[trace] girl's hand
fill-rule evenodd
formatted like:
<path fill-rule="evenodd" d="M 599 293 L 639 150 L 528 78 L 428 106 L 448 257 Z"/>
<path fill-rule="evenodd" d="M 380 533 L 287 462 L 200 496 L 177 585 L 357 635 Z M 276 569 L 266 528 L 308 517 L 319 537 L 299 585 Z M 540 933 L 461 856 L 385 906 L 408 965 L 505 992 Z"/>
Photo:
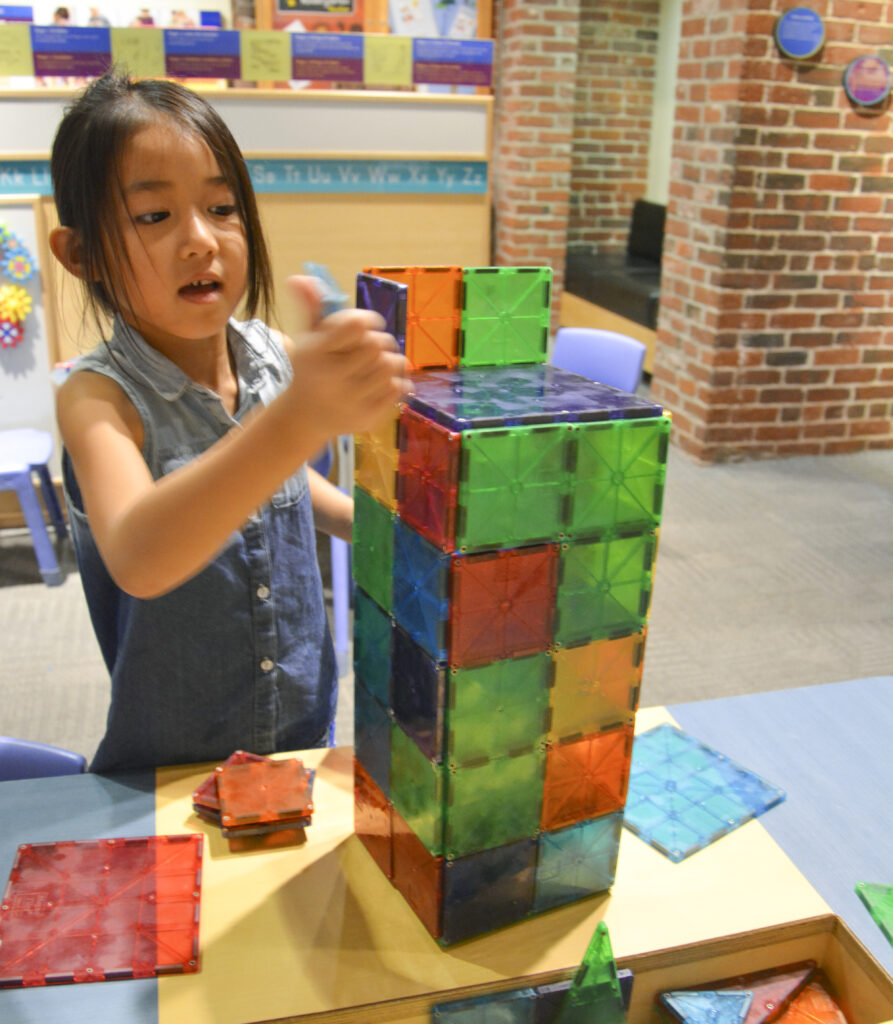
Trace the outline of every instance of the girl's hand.
<path fill-rule="evenodd" d="M 327 439 L 339 434 L 354 433 L 370 427 L 406 393 L 405 360 L 398 350 L 393 337 L 383 331 L 383 321 L 378 313 L 368 310 L 344 310 L 319 320 L 319 296 L 311 277 L 291 277 L 288 282 L 296 298 L 306 311 L 310 329 L 300 342 L 286 345 L 296 378 L 284 396 L 296 414 Z"/>

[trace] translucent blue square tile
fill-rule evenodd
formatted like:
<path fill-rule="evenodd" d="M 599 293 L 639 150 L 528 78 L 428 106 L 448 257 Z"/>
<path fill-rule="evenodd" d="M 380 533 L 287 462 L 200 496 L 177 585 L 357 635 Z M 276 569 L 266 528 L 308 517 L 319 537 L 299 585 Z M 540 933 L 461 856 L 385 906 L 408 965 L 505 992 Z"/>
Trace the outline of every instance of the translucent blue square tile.
<path fill-rule="evenodd" d="M 436 661 L 425 651 L 400 627 L 393 628 L 392 651 L 391 707 L 396 720 L 413 739 L 428 759 L 439 763 L 443 758 L 447 663 L 442 661 Z"/>
<path fill-rule="evenodd" d="M 413 374 L 407 403 L 419 412 L 454 431 L 491 427 L 574 421 L 597 421 L 661 416 L 662 407 L 649 401 L 547 364 L 474 367 L 463 367 L 453 370 L 434 370 Z"/>
<path fill-rule="evenodd" d="M 408 302 L 408 288 L 406 284 L 364 273 L 357 274 L 356 301 L 357 308 L 374 310 L 380 313 L 385 321 L 385 330 L 394 336 L 401 353 L 405 351 L 407 300 Z"/>
<path fill-rule="evenodd" d="M 393 571 L 393 613 L 396 620 L 416 642 L 438 661 L 447 658 L 446 637 L 446 626 L 449 613 L 448 584 L 450 555 L 443 553 L 398 519 L 395 525 Z"/>
<path fill-rule="evenodd" d="M 533 989 L 525 988 L 507 992 L 473 997 L 446 1003 L 437 1004 L 432 1007 L 431 1018 L 435 1024 L 534 1024 L 534 1010 L 536 999 L 536 994 Z"/>
<path fill-rule="evenodd" d="M 444 870 L 441 945 L 447 945 L 483 934 L 524 919 L 531 912 L 537 844 L 535 839 L 530 838 L 467 856 L 445 861 Z"/>
<path fill-rule="evenodd" d="M 361 678 L 368 689 L 384 706 L 390 701 L 389 689 L 392 623 L 386 612 L 360 588 L 356 586 L 354 597 L 354 670 L 357 677 Z"/>
<path fill-rule="evenodd" d="M 623 814 L 616 812 L 559 830 L 541 833 L 538 837 L 539 851 L 536 871 L 533 913 L 569 903 L 610 888 L 614 880 Z"/>
<path fill-rule="evenodd" d="M 660 993 L 660 1001 L 679 1024 L 741 1024 L 746 1018 L 753 999 L 753 993 L 749 991 L 676 991 Z"/>
<path fill-rule="evenodd" d="M 354 710 L 355 755 L 385 796 L 390 795 L 390 761 L 391 757 L 390 744 L 391 721 L 387 710 L 366 687 L 361 679 L 356 678 Z"/>
<path fill-rule="evenodd" d="M 679 862 L 784 800 L 784 791 L 670 724 L 663 724 L 635 737 L 624 821 L 626 827 L 675 862 Z"/>

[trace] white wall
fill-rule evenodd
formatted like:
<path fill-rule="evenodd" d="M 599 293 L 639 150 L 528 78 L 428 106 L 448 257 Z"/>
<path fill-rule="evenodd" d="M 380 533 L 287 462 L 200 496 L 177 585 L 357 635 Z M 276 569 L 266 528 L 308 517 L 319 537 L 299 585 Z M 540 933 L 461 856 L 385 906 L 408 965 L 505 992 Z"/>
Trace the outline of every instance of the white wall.
<path fill-rule="evenodd" d="M 115 27 L 127 27 L 143 8 L 147 8 L 159 27 L 170 26 L 170 12 L 174 9 L 181 9 L 193 17 L 197 24 L 199 11 L 216 11 L 222 14 L 224 28 L 232 28 L 232 0 L 201 0 L 192 4 L 165 0 L 143 4 L 118 0 L 101 0 L 97 4 L 71 3 L 61 3 L 57 0 L 31 0 L 35 24 L 47 25 L 52 23 L 53 12 L 60 6 L 68 7 L 72 26 L 85 26 L 90 16 L 90 7 L 96 7 Z"/>
<path fill-rule="evenodd" d="M 654 202 L 667 204 L 669 195 L 670 165 L 676 96 L 676 87 L 682 8 L 682 0 L 661 0 L 661 10 L 653 108 L 649 155 L 649 167 L 646 198 Z"/>

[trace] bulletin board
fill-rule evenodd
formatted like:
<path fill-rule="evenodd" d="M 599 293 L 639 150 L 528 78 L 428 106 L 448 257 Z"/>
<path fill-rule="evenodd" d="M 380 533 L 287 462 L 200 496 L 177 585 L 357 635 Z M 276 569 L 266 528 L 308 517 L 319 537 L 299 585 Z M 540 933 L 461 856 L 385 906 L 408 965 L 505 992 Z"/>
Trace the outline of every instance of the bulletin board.
<path fill-rule="evenodd" d="M 0 430 L 27 427 L 53 431 L 55 422 L 51 378 L 50 336 L 52 330 L 44 300 L 43 272 L 48 263 L 47 233 L 42 205 L 37 195 L 0 196 L 0 224 L 20 241 L 23 249 L 34 265 L 31 275 L 20 279 L 0 272 L 0 289 L 4 286 L 20 289 L 28 296 L 16 295 L 17 305 L 31 306 L 21 320 L 22 330 L 21 340 L 9 339 L 6 344 L 0 343 Z"/>
<path fill-rule="evenodd" d="M 55 421 L 53 389 L 50 376 L 55 348 L 55 317 L 45 301 L 45 270 L 50 261 L 43 201 L 36 195 L 0 195 L 0 230 L 11 233 L 21 244 L 21 250 L 32 269 L 31 274 L 23 279 L 0 272 L 0 288 L 6 286 L 16 289 L 12 296 L 14 303 L 24 315 L 21 321 L 21 336 L 13 335 L 0 344 L 0 430 L 30 427 L 48 431 L 57 439 L 50 467 L 53 476 L 58 477 L 61 466 Z M 21 514 L 14 491 L 0 493 L 0 527 L 22 525 Z M 4 256 L 12 251 L 4 246 Z M 19 273 L 25 268 L 21 262 Z"/>

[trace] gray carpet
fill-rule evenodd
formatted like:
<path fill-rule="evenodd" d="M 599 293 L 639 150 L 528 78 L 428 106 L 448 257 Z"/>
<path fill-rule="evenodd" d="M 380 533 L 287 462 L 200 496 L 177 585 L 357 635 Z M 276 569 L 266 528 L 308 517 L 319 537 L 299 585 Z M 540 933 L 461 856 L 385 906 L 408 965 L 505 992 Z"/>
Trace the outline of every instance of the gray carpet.
<path fill-rule="evenodd" d="M 701 466 L 673 447 L 670 458 L 642 689 L 643 706 L 893 674 L 893 452 L 868 452 L 857 455 Z M 0 531 L 0 732 L 52 743 L 91 755 L 101 735 L 107 703 L 107 677 L 92 633 L 69 543 L 59 547 L 68 574 L 62 586 L 47 589 L 40 580 L 26 530 Z M 337 742 L 351 742 L 352 685 L 344 678 L 336 732 Z M 329 545 L 319 545 L 323 559 Z"/>

